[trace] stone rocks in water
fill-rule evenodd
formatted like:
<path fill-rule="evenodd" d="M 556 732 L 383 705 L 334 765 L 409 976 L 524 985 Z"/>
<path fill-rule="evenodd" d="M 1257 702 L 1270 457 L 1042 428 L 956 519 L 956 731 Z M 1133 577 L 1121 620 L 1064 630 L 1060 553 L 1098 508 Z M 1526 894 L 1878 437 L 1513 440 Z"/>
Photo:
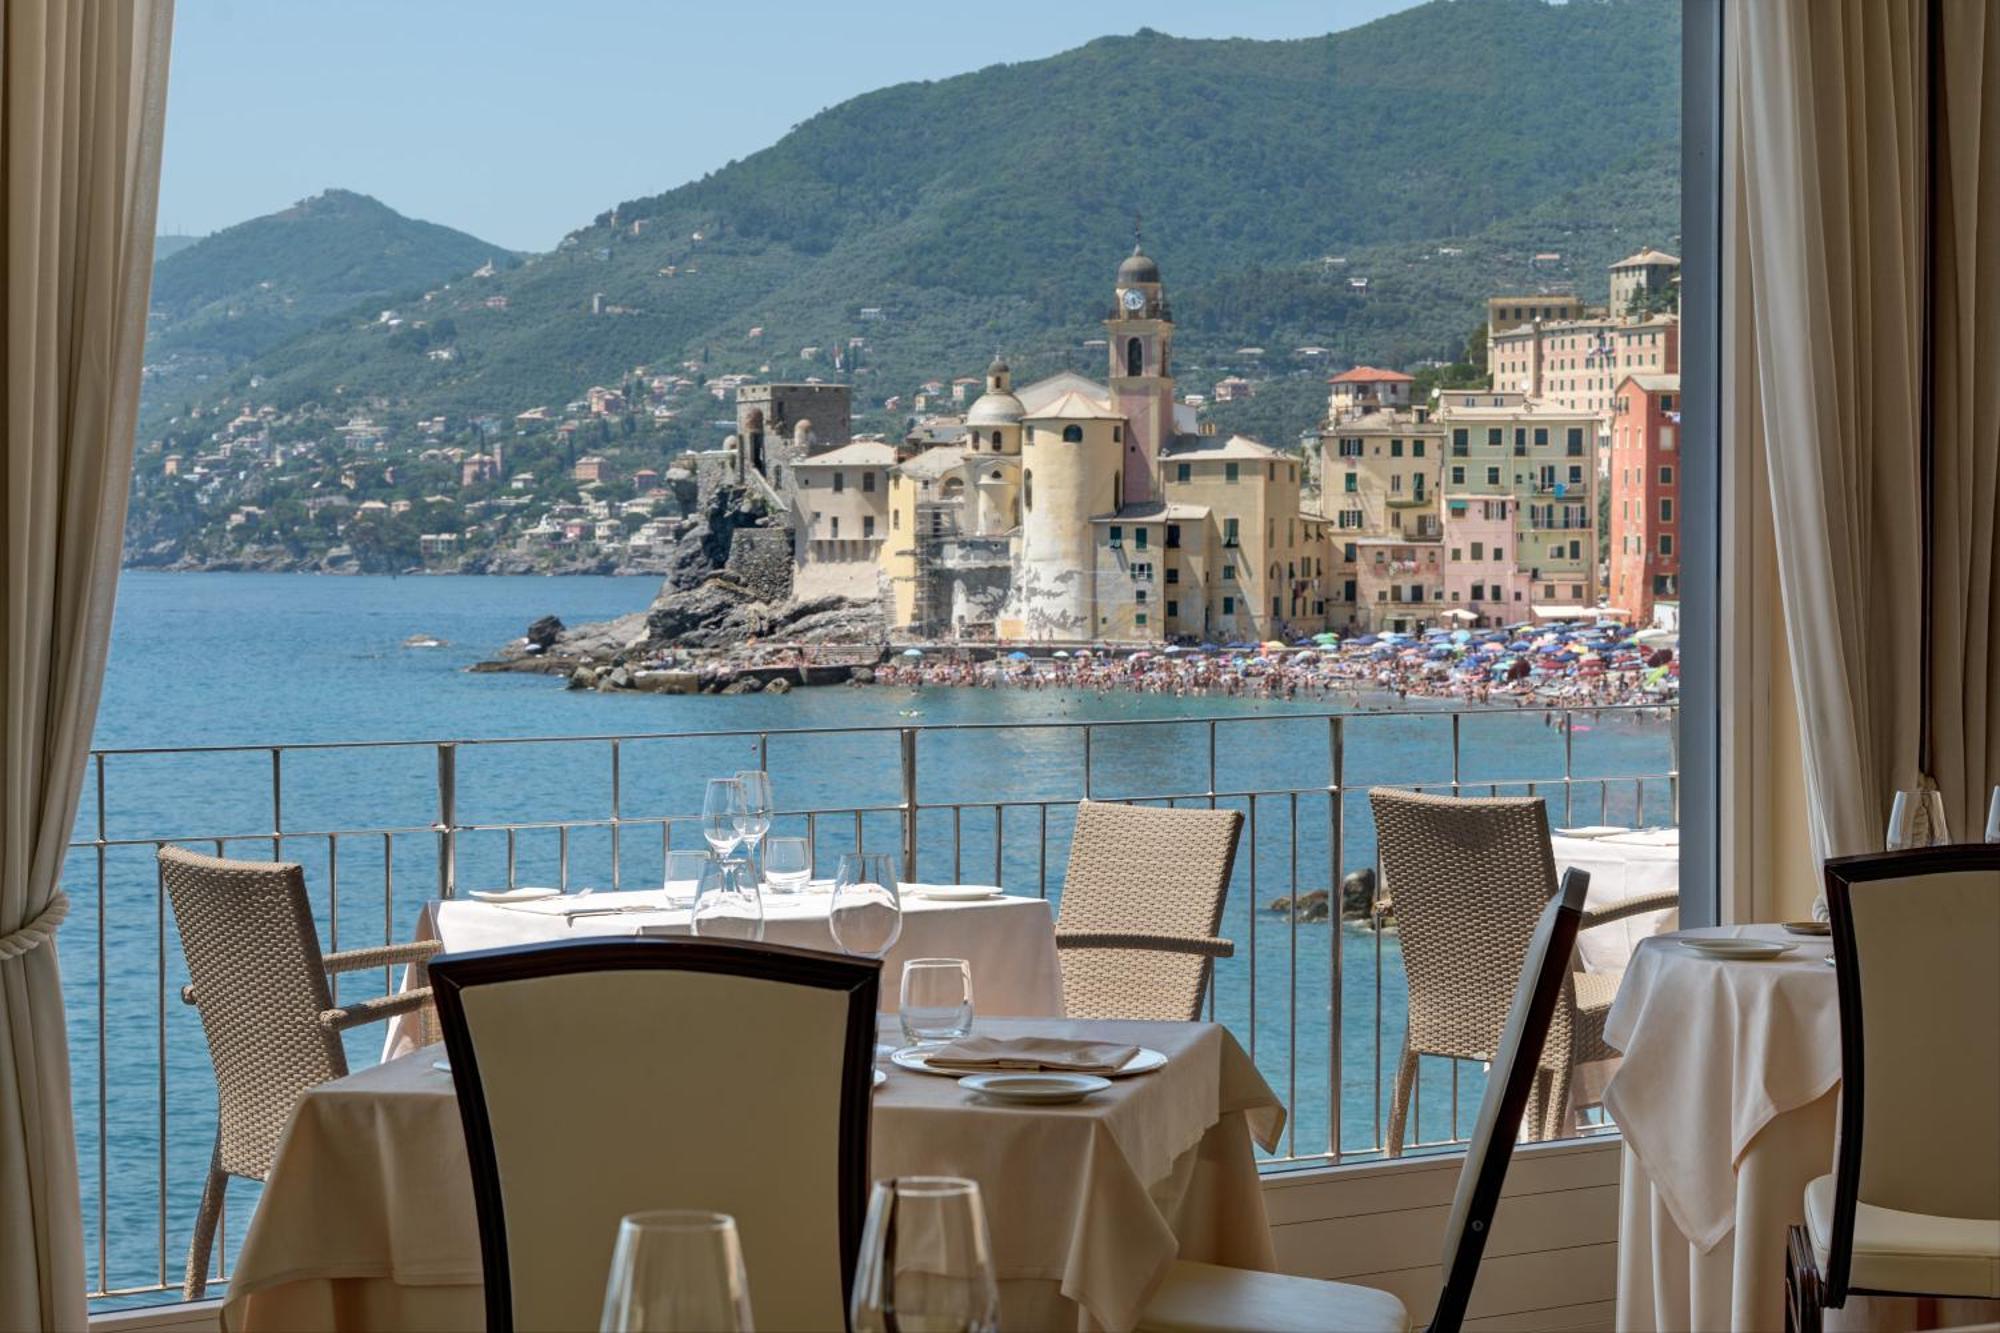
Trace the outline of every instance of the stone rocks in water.
<path fill-rule="evenodd" d="M 615 667 L 603 678 L 603 682 L 613 689 L 626 689 L 632 686 L 632 673 L 624 666 L 620 665 Z"/>
<path fill-rule="evenodd" d="M 565 628 L 563 622 L 555 615 L 545 615 L 531 624 L 526 631 L 525 638 L 529 644 L 546 651 L 555 644 Z"/>
<path fill-rule="evenodd" d="M 852 683 L 864 685 L 873 684 L 875 679 L 875 673 L 872 667 L 858 666 L 853 668 L 850 677 Z"/>
<path fill-rule="evenodd" d="M 1269 910 L 1276 912 L 1296 912 L 1298 919 L 1307 922 L 1322 922 L 1328 919 L 1330 896 L 1327 890 L 1321 889 L 1301 894 L 1295 898 L 1287 896 L 1273 899 L 1269 904 Z"/>
<path fill-rule="evenodd" d="M 597 684 L 598 673 L 596 669 L 587 665 L 579 665 L 571 672 L 566 687 L 573 690 L 584 690 L 594 688 Z"/>
<path fill-rule="evenodd" d="M 1374 869 L 1365 867 L 1349 873 L 1343 878 L 1341 888 L 1343 918 L 1386 925 L 1389 920 L 1389 912 L 1385 909 L 1377 922 L 1376 902 L 1377 898 L 1377 879 Z"/>
<path fill-rule="evenodd" d="M 759 692 L 762 688 L 762 683 L 756 676 L 737 676 L 721 689 L 720 693 L 727 695 L 739 695 Z"/>
<path fill-rule="evenodd" d="M 782 677 L 777 677 L 770 680 L 764 687 L 763 692 L 767 694 L 782 694 L 789 693 L 794 686 L 789 679 Z"/>

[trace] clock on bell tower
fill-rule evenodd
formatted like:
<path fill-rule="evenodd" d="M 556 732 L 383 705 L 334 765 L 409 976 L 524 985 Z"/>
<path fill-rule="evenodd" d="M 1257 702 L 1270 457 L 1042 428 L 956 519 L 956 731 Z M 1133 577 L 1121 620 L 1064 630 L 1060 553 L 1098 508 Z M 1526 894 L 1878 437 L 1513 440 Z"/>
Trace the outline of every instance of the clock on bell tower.
<path fill-rule="evenodd" d="M 1128 503 L 1146 502 L 1158 497 L 1157 462 L 1162 446 L 1173 435 L 1173 382 L 1170 357 L 1173 326 L 1156 262 L 1137 245 L 1119 267 L 1116 284 L 1116 303 L 1107 321 L 1111 407 L 1127 419 L 1123 494 Z"/>

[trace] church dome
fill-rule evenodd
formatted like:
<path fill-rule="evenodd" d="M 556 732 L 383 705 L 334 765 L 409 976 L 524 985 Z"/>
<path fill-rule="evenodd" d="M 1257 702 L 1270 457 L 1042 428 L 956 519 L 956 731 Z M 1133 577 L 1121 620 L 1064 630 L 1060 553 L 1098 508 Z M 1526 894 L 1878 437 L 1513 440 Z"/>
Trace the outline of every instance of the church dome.
<path fill-rule="evenodd" d="M 1120 285 L 1146 284 L 1156 284 L 1161 281 L 1157 263 L 1136 245 L 1133 251 L 1121 264 L 1118 270 L 1117 280 Z"/>
<path fill-rule="evenodd" d="M 1025 413 L 1024 404 L 1010 391 L 1003 390 L 993 391 L 989 390 L 973 403 L 967 413 L 966 425 L 976 427 L 1006 425 L 1014 425 L 1021 422 Z"/>

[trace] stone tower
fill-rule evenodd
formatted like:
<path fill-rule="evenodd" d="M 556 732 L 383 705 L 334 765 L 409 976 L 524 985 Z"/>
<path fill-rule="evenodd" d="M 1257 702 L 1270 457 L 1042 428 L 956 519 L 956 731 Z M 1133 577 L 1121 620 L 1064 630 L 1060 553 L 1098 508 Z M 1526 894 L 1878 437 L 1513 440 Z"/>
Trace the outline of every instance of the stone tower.
<path fill-rule="evenodd" d="M 1126 503 L 1142 503 L 1156 498 L 1157 462 L 1162 446 L 1172 437 L 1174 385 L 1171 370 L 1172 319 L 1156 263 L 1137 244 L 1118 269 L 1113 311 L 1105 322 L 1109 347 L 1109 385 L 1112 408 L 1129 422 L 1125 440 L 1123 497 Z"/>

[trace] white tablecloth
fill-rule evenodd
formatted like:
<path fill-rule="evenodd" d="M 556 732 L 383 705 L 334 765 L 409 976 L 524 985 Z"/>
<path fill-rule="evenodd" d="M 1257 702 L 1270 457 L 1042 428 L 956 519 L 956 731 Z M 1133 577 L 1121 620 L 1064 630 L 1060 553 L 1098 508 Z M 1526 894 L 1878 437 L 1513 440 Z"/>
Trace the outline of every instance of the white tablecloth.
<path fill-rule="evenodd" d="M 1697 955 L 1663 935 L 1638 946 L 1607 1021 L 1606 1038 L 1625 1054 L 1603 1100 L 1624 1134 L 1617 1323 L 1619 1330 L 1778 1329 L 1783 1325 L 1785 1227 L 1801 1218 L 1804 1184 L 1830 1169 L 1840 1065 L 1838 1010 L 1827 940 L 1787 936 L 1777 925 L 1716 927 L 1684 933 L 1780 939 L 1800 946 L 1784 960 L 1722 962 Z"/>
<path fill-rule="evenodd" d="M 1014 1108 L 983 1105 L 950 1079 L 894 1069 L 874 1098 L 871 1174 L 948 1174 L 976 1178 L 986 1199 L 1006 1329 L 1080 1328 L 1086 1315 L 1106 1329 L 1130 1328 L 1161 1275 L 1177 1255 L 1267 1271 L 1276 1265 L 1251 1140 L 1275 1147 L 1286 1113 L 1234 1038 L 1214 1024 L 981 1019 L 978 1029 L 1002 1035 L 1032 1033 L 1137 1043 L 1165 1052 L 1170 1062 L 1157 1073 L 1124 1079 L 1078 1107 Z M 288 1129 L 234 1269 L 223 1311 L 223 1327 L 235 1331 L 471 1329 L 483 1326 L 482 1268 L 460 1118 L 450 1075 L 431 1068 L 439 1049 L 427 1049 L 320 1087 L 305 1096 Z"/>
<path fill-rule="evenodd" d="M 1607 1022 L 1606 1039 L 1625 1054 L 1603 1100 L 1624 1134 L 1616 1326 L 1623 1333 L 1668 1333 L 1673 1330 L 1780 1330 L 1783 1324 L 1786 1229 L 1801 1221 L 1804 1185 L 1833 1169 L 1841 1069 L 1838 1005 L 1828 939 L 1791 936 L 1775 925 L 1748 925 L 1681 932 L 1644 941 L 1637 948 Z M 1995 1319 L 1994 1304 L 1855 1297 L 1826 1316 L 1826 1329 L 1892 1330 L 1980 1323 Z M 1715 935 L 1779 940 L 1799 946 L 1783 960 L 1722 962 L 1675 945 L 1676 935 Z"/>
<path fill-rule="evenodd" d="M 1558 874 L 1572 866 L 1592 875 L 1585 907 L 1598 910 L 1659 892 L 1679 888 L 1678 829 L 1616 830 L 1591 837 L 1552 835 L 1551 843 Z M 1623 970 L 1640 940 L 1674 929 L 1678 922 L 1678 911 L 1646 913 L 1584 932 L 1577 945 L 1586 971 L 1607 974 Z"/>
<path fill-rule="evenodd" d="M 975 1013 L 997 1016 L 1060 1017 L 1064 1011 L 1051 908 L 1044 899 L 1018 896 L 951 902 L 922 898 L 926 885 L 904 885 L 902 934 L 882 962 L 880 1005 L 885 1013 L 899 1008 L 902 965 L 908 958 L 961 957 L 972 965 Z M 426 902 L 415 927 L 414 940 L 440 940 L 448 953 L 597 936 L 687 932 L 688 909 L 668 909 L 659 891 L 627 891 L 567 899 L 566 905 L 580 907 L 645 907 L 659 904 L 659 910 L 572 918 L 543 914 L 555 901 L 514 907 L 461 898 Z M 765 942 L 826 951 L 837 950 L 828 925 L 829 893 L 766 896 Z M 406 1015 L 391 1022 L 383 1057 L 386 1061 L 415 1049 L 424 1042 L 420 1015 Z"/>

